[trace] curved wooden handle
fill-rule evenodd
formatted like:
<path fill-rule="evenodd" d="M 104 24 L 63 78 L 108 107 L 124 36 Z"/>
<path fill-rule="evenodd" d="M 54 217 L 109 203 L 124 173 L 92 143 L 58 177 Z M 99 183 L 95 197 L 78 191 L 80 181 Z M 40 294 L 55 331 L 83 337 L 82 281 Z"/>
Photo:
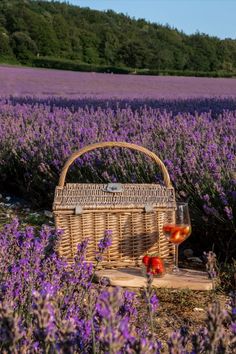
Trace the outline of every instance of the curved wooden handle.
<path fill-rule="evenodd" d="M 63 187 L 65 182 L 66 175 L 68 171 L 69 168 L 74 161 L 82 155 L 93 150 L 100 148 L 114 147 L 127 148 L 134 150 L 139 151 L 145 154 L 154 160 L 161 169 L 166 187 L 172 187 L 172 186 L 168 172 L 164 164 L 158 157 L 158 156 L 149 150 L 145 148 L 138 145 L 125 142 L 104 142 L 100 143 L 96 143 L 91 145 L 89 145 L 72 154 L 66 162 L 62 170 L 59 181 L 59 187 Z"/>

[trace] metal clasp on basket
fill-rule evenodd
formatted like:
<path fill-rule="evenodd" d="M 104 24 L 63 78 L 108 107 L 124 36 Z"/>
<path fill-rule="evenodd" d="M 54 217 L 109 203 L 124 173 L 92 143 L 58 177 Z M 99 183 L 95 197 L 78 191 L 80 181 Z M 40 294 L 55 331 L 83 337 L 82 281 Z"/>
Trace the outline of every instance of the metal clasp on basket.
<path fill-rule="evenodd" d="M 121 183 L 108 183 L 106 187 L 105 186 L 104 191 L 114 193 L 118 193 L 123 192 L 123 187 Z"/>
<path fill-rule="evenodd" d="M 79 215 L 83 213 L 83 208 L 79 205 L 78 204 L 75 208 L 75 215 Z"/>
<path fill-rule="evenodd" d="M 147 204 L 147 206 L 146 204 L 144 208 L 146 213 L 154 212 L 153 211 L 154 209 L 152 204 Z"/>

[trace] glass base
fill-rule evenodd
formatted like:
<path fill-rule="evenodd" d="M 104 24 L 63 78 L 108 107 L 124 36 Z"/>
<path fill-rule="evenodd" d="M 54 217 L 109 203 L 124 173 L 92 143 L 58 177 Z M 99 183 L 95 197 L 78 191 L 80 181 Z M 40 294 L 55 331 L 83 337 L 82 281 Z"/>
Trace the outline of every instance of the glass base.
<path fill-rule="evenodd" d="M 174 266 L 171 271 L 171 275 L 172 274 L 180 275 L 185 273 L 186 272 L 182 269 L 176 266 Z"/>

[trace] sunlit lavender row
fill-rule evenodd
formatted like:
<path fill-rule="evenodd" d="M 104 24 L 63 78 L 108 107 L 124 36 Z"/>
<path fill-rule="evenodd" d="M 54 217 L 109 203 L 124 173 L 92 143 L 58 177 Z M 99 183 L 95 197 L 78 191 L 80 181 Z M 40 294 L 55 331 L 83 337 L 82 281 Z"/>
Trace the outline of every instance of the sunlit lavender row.
<path fill-rule="evenodd" d="M 21 195 L 35 202 L 38 207 L 45 204 L 50 208 L 53 198 L 53 193 L 63 165 L 72 152 L 91 143 L 102 141 L 123 141 L 132 142 L 146 147 L 157 154 L 164 162 L 176 189 L 178 200 L 189 200 L 193 229 L 191 240 L 204 250 L 213 246 L 224 255 L 232 256 L 235 243 L 235 212 L 236 197 L 235 189 L 236 115 L 235 100 L 226 99 L 170 101 L 152 101 L 153 105 L 144 106 L 141 101 L 121 101 L 118 107 L 113 101 L 85 100 L 79 101 L 51 98 L 39 100 L 35 98 L 13 98 L 0 100 L 0 170 L 2 181 L 1 188 Z M 68 180 L 84 182 L 106 182 L 111 181 L 150 182 L 161 181 L 162 177 L 153 164 L 143 157 L 115 149 L 111 151 L 98 151 L 83 157 L 71 171 Z M 159 103 L 161 108 L 157 108 Z"/>

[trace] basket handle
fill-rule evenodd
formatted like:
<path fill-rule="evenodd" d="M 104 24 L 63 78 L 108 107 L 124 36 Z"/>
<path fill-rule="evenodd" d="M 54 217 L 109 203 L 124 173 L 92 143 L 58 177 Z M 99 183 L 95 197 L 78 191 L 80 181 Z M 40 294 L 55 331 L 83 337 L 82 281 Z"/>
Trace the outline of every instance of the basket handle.
<path fill-rule="evenodd" d="M 66 175 L 68 171 L 69 168 L 74 161 L 82 155 L 93 150 L 100 148 L 114 147 L 127 148 L 134 150 L 139 151 L 145 154 L 154 160 L 156 164 L 160 167 L 164 178 L 164 182 L 167 188 L 168 187 L 172 187 L 172 186 L 168 172 L 164 164 L 158 157 L 158 156 L 146 148 L 142 147 L 138 145 L 125 142 L 104 142 L 100 143 L 97 143 L 89 145 L 72 154 L 66 162 L 62 170 L 59 181 L 59 187 L 64 187 Z"/>

